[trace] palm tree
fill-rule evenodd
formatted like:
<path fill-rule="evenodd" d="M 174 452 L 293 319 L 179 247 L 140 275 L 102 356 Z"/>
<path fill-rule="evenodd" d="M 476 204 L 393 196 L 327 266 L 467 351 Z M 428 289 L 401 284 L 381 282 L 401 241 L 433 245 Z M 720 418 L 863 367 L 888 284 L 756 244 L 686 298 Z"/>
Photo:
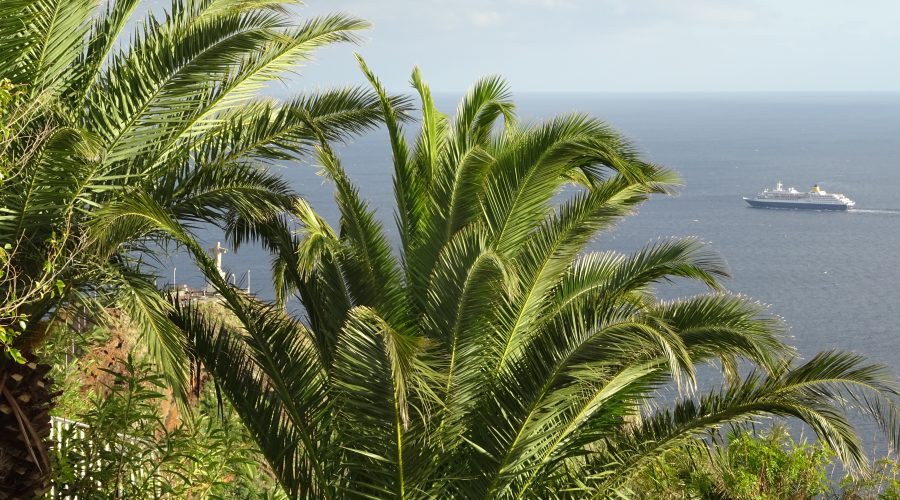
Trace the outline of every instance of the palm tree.
<path fill-rule="evenodd" d="M 793 417 L 807 424 L 852 468 L 865 464 L 860 442 L 842 409 L 853 402 L 876 417 L 894 440 L 900 433 L 895 383 L 885 369 L 846 353 L 826 352 L 804 363 L 779 339 L 782 327 L 760 304 L 724 291 L 719 280 L 727 274 L 723 261 L 695 239 L 661 239 L 632 254 L 586 252 L 589 242 L 653 194 L 668 192 L 677 179 L 671 171 L 642 160 L 630 143 L 603 122 L 583 115 L 565 115 L 537 124 L 518 124 L 506 85 L 498 77 L 481 80 L 464 97 L 452 121 L 437 111 L 417 70 L 411 80 L 422 101 L 421 129 L 411 148 L 382 85 L 362 64 L 382 103 L 393 154 L 398 252 L 322 137 L 318 160 L 335 185 L 341 221 L 334 229 L 302 200 L 293 209 L 301 230 L 269 244 L 282 250 L 275 271 L 281 298 L 295 292 L 305 306 L 305 321 L 287 316 L 279 305 L 265 305 L 228 289 L 200 248 L 193 249 L 242 327 L 236 330 L 207 317 L 189 305 L 176 311 L 175 320 L 187 334 L 190 348 L 232 402 L 290 496 L 314 498 L 366 497 L 370 498 L 605 497 L 627 488 L 628 482 L 665 452 L 695 442 L 708 430 L 765 416 Z M 672 301 L 659 300 L 653 285 L 674 279 L 693 280 L 709 287 L 709 293 Z M 722 387 L 699 393 L 694 369 L 702 362 L 721 367 Z M 655 395 L 668 387 L 675 391 L 669 399 Z"/>
<path fill-rule="evenodd" d="M 169 9 L 134 21 L 139 0 L 2 0 L 0 6 L 0 79 L 19 97 L 3 109 L 0 205 L 0 245 L 12 249 L 4 254 L 3 297 L 16 297 L 15 306 L 4 312 L 3 354 L 25 351 L 26 366 L 36 365 L 29 351 L 41 342 L 48 325 L 78 306 L 100 314 L 109 303 L 129 313 L 176 395 L 185 395 L 187 363 L 183 338 L 168 318 L 171 307 L 155 285 L 155 256 L 173 239 L 150 224 L 116 225 L 119 231 L 102 239 L 91 236 L 94 228 L 105 227 L 146 199 L 159 210 L 150 217 L 171 217 L 189 227 L 214 225 L 224 230 L 234 246 L 255 235 L 260 222 L 270 227 L 292 206 L 295 195 L 284 181 L 264 167 L 267 163 L 299 158 L 323 135 L 336 141 L 375 125 L 381 114 L 378 98 L 369 89 L 347 88 L 298 95 L 284 102 L 260 96 L 260 90 L 296 68 L 318 48 L 338 42 L 354 42 L 367 23 L 347 15 L 331 15 L 300 22 L 290 9 L 290 0 L 173 0 Z M 46 473 L 46 460 L 28 445 L 46 432 L 46 397 L 32 410 L 45 424 L 29 418 L 7 375 L 22 369 L 4 355 L 0 356 L 1 386 L 14 392 L 5 397 L 3 428 L 21 429 L 12 438 L 25 456 Z M 0 483 L 13 485 L 17 482 L 0 475 Z"/>

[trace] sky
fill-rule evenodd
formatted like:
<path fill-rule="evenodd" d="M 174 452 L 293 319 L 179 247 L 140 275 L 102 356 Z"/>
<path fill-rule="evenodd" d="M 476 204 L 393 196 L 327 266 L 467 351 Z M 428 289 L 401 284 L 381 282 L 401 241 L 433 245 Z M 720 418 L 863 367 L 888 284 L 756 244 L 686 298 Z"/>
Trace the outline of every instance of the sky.
<path fill-rule="evenodd" d="M 591 92 L 900 91 L 900 0 L 626 0 L 307 0 L 299 12 L 305 17 L 341 11 L 361 17 L 373 23 L 361 45 L 322 49 L 312 64 L 300 70 L 302 76 L 293 80 L 292 85 L 313 88 L 364 82 L 352 54 L 358 51 L 391 91 L 407 91 L 411 69 L 418 64 L 434 92 L 459 92 L 469 87 L 480 76 L 501 73 L 517 92 Z"/>

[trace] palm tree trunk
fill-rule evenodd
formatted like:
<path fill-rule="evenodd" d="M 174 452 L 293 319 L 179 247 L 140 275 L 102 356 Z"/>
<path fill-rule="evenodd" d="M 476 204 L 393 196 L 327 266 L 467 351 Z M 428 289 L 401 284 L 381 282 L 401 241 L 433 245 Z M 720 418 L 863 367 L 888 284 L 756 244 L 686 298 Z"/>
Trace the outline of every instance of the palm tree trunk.
<path fill-rule="evenodd" d="M 0 359 L 0 499 L 31 499 L 40 497 L 49 489 L 51 466 L 48 449 L 51 426 L 49 411 L 57 394 L 48 392 L 52 382 L 46 375 L 50 369 L 50 365 L 36 363 L 34 354 L 26 353 L 26 364 L 19 364 L 9 359 Z"/>

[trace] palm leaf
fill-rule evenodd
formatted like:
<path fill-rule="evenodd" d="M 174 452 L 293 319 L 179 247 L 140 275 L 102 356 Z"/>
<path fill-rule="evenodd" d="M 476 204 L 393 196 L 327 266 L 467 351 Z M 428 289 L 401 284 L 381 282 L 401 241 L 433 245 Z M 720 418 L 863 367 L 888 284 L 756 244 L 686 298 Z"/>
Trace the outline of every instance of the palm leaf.
<path fill-rule="evenodd" d="M 716 429 L 728 423 L 745 421 L 764 415 L 788 416 L 797 418 L 810 426 L 823 441 L 853 470 L 860 470 L 866 462 L 858 437 L 847 420 L 832 404 L 842 405 L 842 399 L 859 387 L 877 393 L 865 408 L 882 416 L 881 421 L 892 425 L 885 430 L 896 439 L 896 405 L 887 398 L 898 393 L 895 380 L 881 365 L 863 365 L 861 357 L 843 353 L 826 352 L 797 367 L 787 368 L 764 380 L 753 372 L 740 383 L 705 395 L 696 400 L 690 399 L 679 402 L 670 410 L 659 410 L 626 435 L 619 436 L 615 447 L 610 449 L 613 459 L 608 462 L 611 469 L 605 476 L 596 475 L 600 483 L 596 491 L 599 496 L 608 492 L 641 471 L 656 455 L 678 446 L 710 429 Z"/>
<path fill-rule="evenodd" d="M 6 61 L 10 68 L 6 76 L 16 83 L 31 83 L 30 93 L 37 94 L 52 87 L 54 92 L 60 92 L 73 76 L 73 64 L 80 56 L 85 37 L 89 27 L 88 18 L 96 4 L 95 0 L 41 0 L 22 3 L 14 0 L 3 13 L 18 16 L 4 22 L 0 31 L 10 37 L 3 40 L 15 41 L 7 50 L 15 50 Z"/>
<path fill-rule="evenodd" d="M 321 367 L 307 336 L 296 334 L 303 330 L 301 325 L 285 317 L 275 309 L 262 307 L 225 289 L 232 311 L 239 311 L 241 320 L 252 318 L 243 333 L 211 319 L 197 306 L 188 305 L 175 311 L 173 319 L 188 336 L 191 352 L 215 378 L 253 435 L 287 493 L 293 497 L 315 498 L 332 496 L 330 481 L 322 467 L 321 454 L 329 452 L 327 424 L 331 405 L 321 392 Z M 290 369 L 278 363 L 290 358 Z M 299 359 L 307 362 L 295 364 Z"/>
<path fill-rule="evenodd" d="M 411 393 L 417 378 L 415 360 L 419 351 L 423 349 L 423 338 L 402 333 L 389 324 L 373 310 L 362 307 L 351 310 L 338 341 L 334 371 L 336 387 L 341 405 L 341 419 L 348 425 L 360 431 L 353 434 L 345 445 L 350 455 L 348 466 L 350 474 L 355 476 L 352 486 L 357 494 L 368 495 L 390 494 L 401 498 L 406 496 L 415 483 L 408 476 L 409 464 L 407 434 L 412 423 Z"/>

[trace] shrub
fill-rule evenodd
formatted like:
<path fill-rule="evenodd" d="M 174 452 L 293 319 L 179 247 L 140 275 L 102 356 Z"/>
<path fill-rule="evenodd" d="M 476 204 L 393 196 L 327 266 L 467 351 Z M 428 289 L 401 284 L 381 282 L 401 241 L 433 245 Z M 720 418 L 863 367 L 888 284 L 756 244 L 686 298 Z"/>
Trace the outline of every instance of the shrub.
<path fill-rule="evenodd" d="M 71 420 L 58 419 L 54 424 L 57 432 L 53 486 L 58 494 L 94 498 L 250 498 L 279 496 L 271 474 L 259 466 L 262 462 L 242 427 L 233 417 L 228 406 L 218 407 L 208 388 L 186 422 L 169 429 L 160 413 L 161 405 L 167 400 L 162 377 L 152 372 L 146 363 L 130 354 L 111 369 L 102 369 L 109 375 L 103 391 L 92 391 L 86 410 L 73 415 Z"/>

